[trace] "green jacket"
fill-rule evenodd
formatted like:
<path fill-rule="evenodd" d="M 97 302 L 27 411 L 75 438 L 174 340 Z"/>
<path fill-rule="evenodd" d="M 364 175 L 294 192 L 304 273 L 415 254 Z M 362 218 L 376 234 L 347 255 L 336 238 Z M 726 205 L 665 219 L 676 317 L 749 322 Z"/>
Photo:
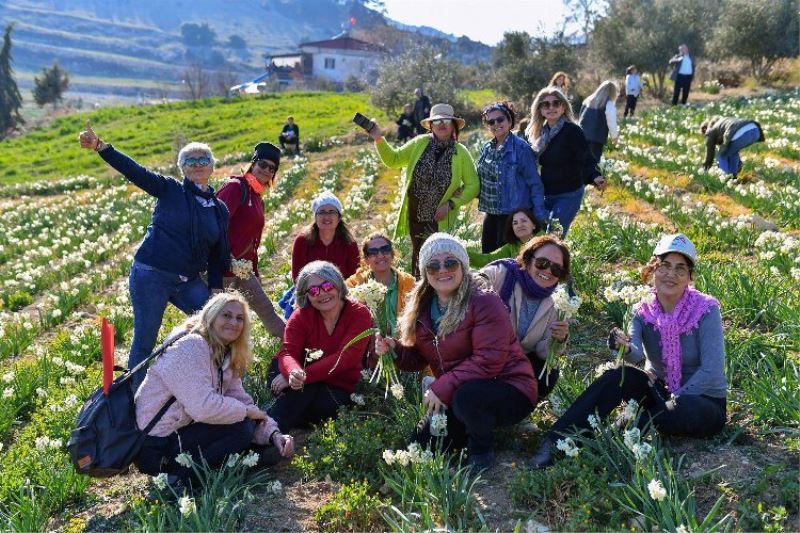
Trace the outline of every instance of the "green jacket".
<path fill-rule="evenodd" d="M 467 250 L 470 262 L 470 268 L 477 269 L 481 268 L 496 260 L 508 258 L 515 259 L 521 248 L 521 242 L 515 243 L 508 243 L 497 249 L 488 253 L 479 253 L 481 252 Z"/>
<path fill-rule="evenodd" d="M 431 135 L 419 135 L 401 147 L 395 148 L 384 140 L 380 141 L 376 145 L 377 152 L 383 163 L 390 168 L 398 168 L 405 167 L 405 188 L 400 213 L 398 217 L 394 232 L 395 237 L 410 235 L 408 197 L 408 193 L 412 180 L 414 168 L 431 139 Z M 458 208 L 467 204 L 477 196 L 479 191 L 479 182 L 474 162 L 466 147 L 457 142 L 455 146 L 456 150 L 452 162 L 452 180 L 441 201 L 440 206 L 452 200 L 456 208 L 449 211 L 448 216 L 438 222 L 438 231 L 447 232 L 451 229 L 457 218 Z M 457 190 L 463 188 L 459 196 L 454 196 Z"/>

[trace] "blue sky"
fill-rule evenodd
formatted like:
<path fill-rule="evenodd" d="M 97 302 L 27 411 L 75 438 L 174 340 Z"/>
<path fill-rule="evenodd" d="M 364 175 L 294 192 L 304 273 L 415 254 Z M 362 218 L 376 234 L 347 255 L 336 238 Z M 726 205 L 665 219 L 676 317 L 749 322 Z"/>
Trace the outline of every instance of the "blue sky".
<path fill-rule="evenodd" d="M 457 36 L 465 35 L 472 39 L 493 45 L 502 40 L 503 33 L 507 31 L 526 31 L 531 34 L 551 33 L 559 28 L 565 13 L 561 0 L 385 0 L 386 16 L 403 23 L 415 25 L 426 25 Z"/>

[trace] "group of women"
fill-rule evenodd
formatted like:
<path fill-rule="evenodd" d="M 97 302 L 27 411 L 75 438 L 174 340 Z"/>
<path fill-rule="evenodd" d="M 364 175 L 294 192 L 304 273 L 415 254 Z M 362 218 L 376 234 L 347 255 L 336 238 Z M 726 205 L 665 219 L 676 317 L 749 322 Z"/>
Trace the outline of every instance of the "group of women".
<path fill-rule="evenodd" d="M 428 131 L 396 149 L 386 142 L 377 126 L 369 131 L 381 159 L 388 167 L 405 168 L 401 208 L 393 237 L 410 236 L 412 247 L 411 275 L 397 268 L 394 238 L 374 232 L 359 244 L 344 220 L 341 202 L 330 191 L 319 194 L 311 202 L 314 220 L 296 237 L 292 249 L 293 309 L 284 323 L 260 285 L 257 253 L 264 224 L 263 192 L 275 181 L 281 151 L 269 143 L 259 143 L 245 172 L 228 180 L 217 193 L 208 184 L 215 162 L 209 146 L 191 142 L 177 156 L 182 182 L 150 171 L 99 138 L 89 125 L 79 136 L 82 147 L 93 150 L 134 184 L 158 199 L 151 223 L 134 259 L 129 281 L 134 314 L 134 333 L 129 364 L 131 368 L 152 351 L 168 301 L 192 316 L 166 337 L 171 347 L 149 368 L 136 395 L 137 418 L 143 426 L 174 396 L 175 401 L 149 435 L 137 463 L 145 473 L 168 472 L 171 484 L 191 485 L 193 473 L 174 457 L 185 451 L 200 453 L 212 468 L 223 463 L 225 456 L 253 448 L 273 457 L 289 457 L 295 448 L 288 431 L 332 417 L 340 406 L 349 405 L 372 345 L 377 356 L 394 349 L 399 369 L 429 372 L 424 395 L 426 414 L 410 439 L 425 444 L 434 438 L 431 423 L 436 413 L 447 413 L 446 447 L 467 447 L 471 466 L 489 468 L 494 459 L 493 429 L 523 421 L 558 382 L 558 370 L 543 365 L 549 351 L 564 352 L 570 325 L 558 319 L 552 296 L 557 285 L 570 277 L 570 252 L 562 240 L 552 235 L 534 236 L 552 218 L 558 218 L 565 234 L 578 211 L 585 184 L 606 187 L 582 130 L 575 122 L 567 96 L 557 87 L 547 87 L 535 95 L 526 140 L 511 133 L 518 117 L 507 102 L 487 105 L 482 116 L 492 138 L 482 147 L 477 166 L 457 137 L 466 123 L 446 104 L 435 104 L 422 124 Z M 631 333 L 614 331 L 609 343 L 624 346 L 630 363 L 645 361 L 644 372 L 631 367 L 623 383 L 613 369 L 594 382 L 546 435 L 531 464 L 540 468 L 552 462 L 552 445 L 558 435 L 586 426 L 588 414 L 607 415 L 624 398 L 642 403 L 656 427 L 665 432 L 704 435 L 719 431 L 725 421 L 724 352 L 718 302 L 690 287 L 696 256 L 692 243 L 682 234 L 661 240 L 645 273 L 653 282 L 653 298 L 639 305 Z M 251 360 L 249 308 L 282 343 L 267 374 L 275 400 L 267 410 L 257 407 L 241 383 Z M 350 342 L 374 323 L 369 308 L 348 298 L 348 289 L 372 279 L 386 286 L 385 309 L 392 334 Z M 481 251 L 467 250 L 451 234 L 460 209 L 477 196 L 484 219 Z"/>

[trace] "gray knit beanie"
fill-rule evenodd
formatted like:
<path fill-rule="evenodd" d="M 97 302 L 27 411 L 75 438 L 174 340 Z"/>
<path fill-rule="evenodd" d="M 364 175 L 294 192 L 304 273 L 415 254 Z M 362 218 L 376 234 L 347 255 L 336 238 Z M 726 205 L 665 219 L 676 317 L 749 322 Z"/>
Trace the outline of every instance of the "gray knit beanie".
<path fill-rule="evenodd" d="M 464 247 L 456 238 L 449 234 L 441 232 L 437 232 L 429 236 L 420 249 L 419 258 L 419 268 L 422 273 L 426 266 L 433 256 L 442 253 L 449 253 L 458 259 L 461 263 L 465 271 L 469 271 L 469 257 Z"/>
<path fill-rule="evenodd" d="M 343 213 L 342 205 L 338 198 L 331 192 L 326 190 L 314 197 L 311 203 L 312 212 L 315 215 L 320 208 L 325 205 L 330 205 L 336 208 L 340 215 Z"/>

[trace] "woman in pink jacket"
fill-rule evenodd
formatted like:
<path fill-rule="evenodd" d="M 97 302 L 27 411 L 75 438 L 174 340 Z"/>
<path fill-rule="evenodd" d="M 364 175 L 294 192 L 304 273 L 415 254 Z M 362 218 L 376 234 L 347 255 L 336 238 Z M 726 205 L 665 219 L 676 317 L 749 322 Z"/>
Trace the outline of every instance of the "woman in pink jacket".
<path fill-rule="evenodd" d="M 537 401 L 537 384 L 532 368 L 517 339 L 504 304 L 496 294 L 480 290 L 469 271 L 469 259 L 466 251 L 456 239 L 446 233 L 433 233 L 420 248 L 419 266 L 424 275 L 411 293 L 404 312 L 399 322 L 400 340 L 378 337 L 375 350 L 380 356 L 393 347 L 397 354 L 397 366 L 402 369 L 419 371 L 429 364 L 435 378 L 423 399 L 428 415 L 421 421 L 411 440 L 426 445 L 435 433 L 442 434 L 432 422 L 434 413 L 446 413 L 446 435 L 442 444 L 446 448 L 468 448 L 470 465 L 478 469 L 491 467 L 494 457 L 492 438 L 495 427 L 515 424 L 530 414 Z"/>
<path fill-rule="evenodd" d="M 276 423 L 261 410 L 243 388 L 242 377 L 253 360 L 250 343 L 250 322 L 247 302 L 239 292 L 223 292 L 210 299 L 199 313 L 189 318 L 171 333 L 167 340 L 180 336 L 150 367 L 135 397 L 136 415 L 139 427 L 145 427 L 170 400 L 175 400 L 148 434 L 136 463 L 141 472 L 152 475 L 167 472 L 170 485 L 179 490 L 190 486 L 193 479 L 192 468 L 176 463 L 176 456 L 184 452 L 189 453 L 198 464 L 203 457 L 211 469 L 220 467 L 228 455 L 243 452 L 254 442 L 261 445 L 273 444 L 283 458 L 293 454 L 293 438 L 282 434 Z"/>

